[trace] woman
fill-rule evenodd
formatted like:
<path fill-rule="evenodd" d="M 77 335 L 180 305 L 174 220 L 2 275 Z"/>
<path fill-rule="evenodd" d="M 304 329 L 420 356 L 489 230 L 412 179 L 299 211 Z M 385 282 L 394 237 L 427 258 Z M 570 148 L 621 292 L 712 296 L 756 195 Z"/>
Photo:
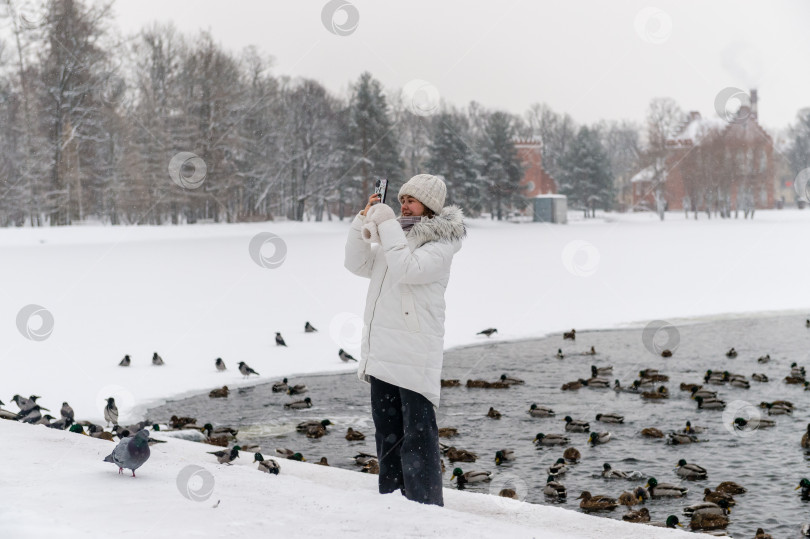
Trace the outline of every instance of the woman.
<path fill-rule="evenodd" d="M 345 253 L 345 267 L 355 274 L 371 279 L 367 296 L 358 377 L 371 384 L 371 402 L 379 467 L 379 491 L 384 494 L 400 489 L 408 499 L 428 504 L 443 505 L 439 447 L 435 410 L 439 403 L 443 348 L 445 302 L 444 297 L 453 256 L 460 248 L 462 239 L 466 234 L 461 210 L 454 206 L 444 207 L 446 188 L 444 182 L 436 176 L 420 174 L 405 182 L 398 194 L 403 213 L 397 220 L 391 207 L 379 202 L 379 195 L 370 195 L 368 204 L 352 222 Z"/>

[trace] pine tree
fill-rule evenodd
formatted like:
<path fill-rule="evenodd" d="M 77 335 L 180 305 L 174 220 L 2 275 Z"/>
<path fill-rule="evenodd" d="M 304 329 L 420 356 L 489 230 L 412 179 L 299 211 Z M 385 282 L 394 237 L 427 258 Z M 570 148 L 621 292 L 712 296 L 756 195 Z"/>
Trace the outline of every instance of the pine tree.
<path fill-rule="evenodd" d="M 561 160 L 561 178 L 560 193 L 568 196 L 571 206 L 582 208 L 587 216 L 589 209 L 593 217 L 596 207 L 601 207 L 606 210 L 610 209 L 612 198 L 612 177 L 609 159 L 599 139 L 598 132 L 583 125 L 579 130 L 576 137 Z"/>
<path fill-rule="evenodd" d="M 483 136 L 481 143 L 481 166 L 480 173 L 490 196 L 490 206 L 493 216 L 497 215 L 498 220 L 502 220 L 504 207 L 521 206 L 525 204 L 519 183 L 523 174 L 522 167 L 515 148 L 513 140 L 515 132 L 512 119 L 508 114 L 501 112 L 495 112 L 488 115 L 485 122 Z"/>
<path fill-rule="evenodd" d="M 472 136 L 468 119 L 462 113 L 445 111 L 432 118 L 431 140 L 429 144 L 429 158 L 427 162 L 427 172 L 443 177 L 447 187 L 446 204 L 455 204 L 460 206 L 469 214 L 473 215 L 480 212 L 481 187 L 476 166 L 477 155 L 471 146 Z"/>

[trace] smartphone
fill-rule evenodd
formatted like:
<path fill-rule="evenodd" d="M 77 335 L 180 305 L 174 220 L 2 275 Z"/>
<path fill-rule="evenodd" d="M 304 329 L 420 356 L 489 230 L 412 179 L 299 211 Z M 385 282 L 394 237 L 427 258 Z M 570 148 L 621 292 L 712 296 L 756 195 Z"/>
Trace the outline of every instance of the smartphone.
<path fill-rule="evenodd" d="M 380 194 L 380 202 L 385 203 L 388 182 L 387 179 L 378 179 L 375 183 L 375 189 L 374 194 Z"/>

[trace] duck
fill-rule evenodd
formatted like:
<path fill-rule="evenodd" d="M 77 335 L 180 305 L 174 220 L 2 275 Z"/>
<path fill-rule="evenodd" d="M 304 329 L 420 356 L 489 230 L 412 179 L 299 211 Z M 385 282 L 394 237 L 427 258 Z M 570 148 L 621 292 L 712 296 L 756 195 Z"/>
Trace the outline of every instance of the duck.
<path fill-rule="evenodd" d="M 555 356 L 558 359 L 564 359 L 564 355 L 561 349 L 558 348 L 558 350 Z"/>
<path fill-rule="evenodd" d="M 593 346 L 591 346 L 589 350 L 583 353 L 583 355 L 596 355 L 595 347 Z"/>
<path fill-rule="evenodd" d="M 669 397 L 668 391 L 665 386 L 660 386 L 656 391 L 648 392 L 642 392 L 641 396 L 645 399 L 652 400 L 657 400 L 670 398 Z"/>
<path fill-rule="evenodd" d="M 271 474 L 278 475 L 280 471 L 280 467 L 278 463 L 273 459 L 265 459 L 259 451 L 254 454 L 254 459 L 253 463 L 258 462 L 258 470 L 267 473 Z"/>
<path fill-rule="evenodd" d="M 597 445 L 607 443 L 611 438 L 611 433 L 607 432 L 591 432 L 588 441 L 592 445 Z"/>
<path fill-rule="evenodd" d="M 567 495 L 566 488 L 563 484 L 557 481 L 554 476 L 550 475 L 547 478 L 547 482 L 543 490 L 544 495 L 551 498 L 558 499 L 565 499 Z"/>
<path fill-rule="evenodd" d="M 706 469 L 698 465 L 691 463 L 687 463 L 686 459 L 679 459 L 676 470 L 676 474 L 679 476 L 689 480 L 702 480 L 707 478 L 707 473 Z"/>
<path fill-rule="evenodd" d="M 648 379 L 654 382 L 669 382 L 669 376 L 661 374 L 658 370 L 654 369 L 645 369 L 639 372 L 639 377 L 642 379 Z"/>
<path fill-rule="evenodd" d="M 678 518 L 674 515 L 670 515 L 665 522 L 649 522 L 645 524 L 658 527 L 673 528 L 673 530 L 676 526 L 683 527 L 680 523 Z"/>
<path fill-rule="evenodd" d="M 508 488 L 504 488 L 499 491 L 498 496 L 503 497 L 519 500 L 519 497 L 517 493 L 514 489 Z"/>
<path fill-rule="evenodd" d="M 568 470 L 564 458 L 558 458 L 556 462 L 547 469 L 547 475 L 555 476 L 556 477 L 565 474 Z"/>
<path fill-rule="evenodd" d="M 570 332 L 564 332 L 563 335 L 563 339 L 566 340 L 566 339 L 571 340 L 575 340 L 576 332 L 575 328 L 574 330 L 573 328 Z"/>
<path fill-rule="evenodd" d="M 570 447 L 565 450 L 563 454 L 563 458 L 568 462 L 573 463 L 577 463 L 581 459 L 581 455 L 579 451 L 574 447 Z"/>
<path fill-rule="evenodd" d="M 592 364 L 591 369 L 592 378 L 596 378 L 600 376 L 608 375 L 612 374 L 613 370 L 613 366 L 598 367 Z"/>
<path fill-rule="evenodd" d="M 490 382 L 484 380 L 478 379 L 474 380 L 468 379 L 466 382 L 466 388 L 489 388 Z"/>
<path fill-rule="evenodd" d="M 667 483 L 658 483 L 656 477 L 650 477 L 645 487 L 648 491 L 651 498 L 672 497 L 683 497 L 688 492 L 687 488 Z"/>
<path fill-rule="evenodd" d="M 450 480 L 456 479 L 459 489 L 463 489 L 464 485 L 471 483 L 487 482 L 491 481 L 492 472 L 486 471 L 478 471 L 464 472 L 461 468 L 457 467 L 453 470 Z"/>
<path fill-rule="evenodd" d="M 573 420 L 570 416 L 566 416 L 564 419 L 566 423 L 565 430 L 569 432 L 589 432 L 589 423 L 585 421 L 579 420 Z"/>
<path fill-rule="evenodd" d="M 315 463 L 315 464 L 323 466 L 330 466 L 328 462 L 327 457 L 323 456 L 319 461 Z"/>
<path fill-rule="evenodd" d="M 804 500 L 810 498 L 810 480 L 806 479 L 807 478 L 802 478 L 798 486 L 793 490 L 797 490 L 801 489 L 801 496 Z"/>
<path fill-rule="evenodd" d="M 733 481 L 726 481 L 719 483 L 715 490 L 719 492 L 733 495 L 747 493 L 747 489 L 737 483 Z"/>
<path fill-rule="evenodd" d="M 227 398 L 229 394 L 229 389 L 226 385 L 221 388 L 212 390 L 209 393 L 209 398 Z"/>
<path fill-rule="evenodd" d="M 729 525 L 729 520 L 727 516 L 710 513 L 697 513 L 692 518 L 690 522 L 690 528 L 694 530 L 711 530 L 724 529 Z"/>
<path fill-rule="evenodd" d="M 576 390 L 580 389 L 583 385 L 587 385 L 587 381 L 581 379 L 580 380 L 569 382 L 564 384 L 561 388 L 563 391 L 570 390 Z"/>
<path fill-rule="evenodd" d="M 286 378 L 282 378 L 284 379 L 280 382 L 274 382 L 271 388 L 274 393 L 282 392 L 286 392 L 288 388 L 288 379 Z"/>
<path fill-rule="evenodd" d="M 755 533 L 755 535 L 754 539 L 772 539 L 772 536 L 764 532 L 763 528 L 758 528 Z"/>
<path fill-rule="evenodd" d="M 475 462 L 478 456 L 474 453 L 463 449 L 458 449 L 454 447 L 449 447 L 446 453 L 446 455 L 451 462 Z"/>
<path fill-rule="evenodd" d="M 456 379 L 442 379 L 440 383 L 442 388 L 449 387 L 458 387 L 461 385 L 460 380 Z"/>
<path fill-rule="evenodd" d="M 748 381 L 739 379 L 737 378 L 733 378 L 729 380 L 729 385 L 732 387 L 740 388 L 744 389 L 748 389 L 750 388 L 750 384 Z"/>
<path fill-rule="evenodd" d="M 596 420 L 601 422 L 619 424 L 624 422 L 624 416 L 616 414 L 610 413 L 598 413 L 595 417 Z"/>
<path fill-rule="evenodd" d="M 291 402 L 292 403 L 285 403 L 283 407 L 290 409 L 302 409 L 309 408 L 313 406 L 311 399 L 307 396 L 304 400 Z"/>
<path fill-rule="evenodd" d="M 755 430 L 759 428 L 772 428 L 776 426 L 776 422 L 773 420 L 761 418 L 752 418 L 752 420 L 747 420 L 738 416 L 732 423 L 737 430 Z"/>
<path fill-rule="evenodd" d="M 664 438 L 664 433 L 660 430 L 653 427 L 649 427 L 642 429 L 641 434 L 642 436 L 652 438 Z"/>
<path fill-rule="evenodd" d="M 755 381 L 765 383 L 769 381 L 769 380 L 766 374 L 762 373 L 753 373 L 751 378 Z"/>
<path fill-rule="evenodd" d="M 766 356 L 761 356 L 757 359 L 758 363 L 765 364 L 763 363 L 768 363 L 770 360 L 771 359 L 769 354 L 764 355 Z"/>
<path fill-rule="evenodd" d="M 365 439 L 365 435 L 361 432 L 353 430 L 353 427 L 348 427 L 345 437 L 346 441 L 360 441 Z"/>
<path fill-rule="evenodd" d="M 533 441 L 537 445 L 549 446 L 558 445 L 564 445 L 569 443 L 570 439 L 560 434 L 548 434 L 538 433 Z"/>
<path fill-rule="evenodd" d="M 618 499 L 618 503 L 628 507 L 636 505 L 641 503 L 645 503 L 648 498 L 649 500 L 649 493 L 643 486 L 637 486 L 632 493 L 627 491 L 622 492 Z"/>
<path fill-rule="evenodd" d="M 803 434 L 800 444 L 801 442 L 801 447 L 806 449 L 810 449 L 810 423 L 808 423 L 806 432 Z"/>
<path fill-rule="evenodd" d="M 794 362 L 790 364 L 791 370 L 791 376 L 795 376 L 804 378 L 805 376 L 806 378 L 806 372 L 804 367 L 802 366 L 803 367 L 798 366 L 796 362 Z"/>
<path fill-rule="evenodd" d="M 511 384 L 516 385 L 525 384 L 524 380 L 518 378 L 512 377 L 507 376 L 506 374 L 502 374 L 500 377 L 500 381 L 503 383 Z"/>
<path fill-rule="evenodd" d="M 453 437 L 458 435 L 458 429 L 451 427 L 440 427 L 438 430 L 438 437 L 448 438 Z"/>
<path fill-rule="evenodd" d="M 700 513 L 710 514 L 727 515 L 730 511 L 728 501 L 721 499 L 719 503 L 707 502 L 706 501 L 688 506 L 683 509 L 684 516 L 693 517 Z"/>
<path fill-rule="evenodd" d="M 698 409 L 712 409 L 721 410 L 725 409 L 726 403 L 719 399 L 710 398 L 706 399 L 702 397 L 695 397 L 698 404 Z"/>
<path fill-rule="evenodd" d="M 324 419 L 320 421 L 314 420 L 305 421 L 297 424 L 296 431 L 303 433 L 306 433 L 309 429 L 314 428 L 325 428 L 334 424 L 328 419 Z"/>
<path fill-rule="evenodd" d="M 682 432 L 688 434 L 694 434 L 704 432 L 706 429 L 700 426 L 693 426 L 688 419 L 684 428 Z"/>
<path fill-rule="evenodd" d="M 694 392 L 692 391 L 698 390 L 702 388 L 702 386 L 698 384 L 687 383 L 685 382 L 681 382 L 680 385 L 680 390 L 683 391 Z"/>
<path fill-rule="evenodd" d="M 614 498 L 602 495 L 593 496 L 589 491 L 583 491 L 577 499 L 581 499 L 580 508 L 586 511 L 611 511 L 618 507 L 618 504 Z"/>
<path fill-rule="evenodd" d="M 367 464 L 371 461 L 377 459 L 377 456 L 361 452 L 350 458 L 354 461 L 356 465 L 363 466 Z"/>
<path fill-rule="evenodd" d="M 704 382 L 714 385 L 725 385 L 726 381 L 724 376 L 718 372 L 714 372 L 708 369 L 704 377 Z"/>
<path fill-rule="evenodd" d="M 638 387 L 636 386 L 623 387 L 618 379 L 614 381 L 613 391 L 618 392 L 639 393 Z"/>
<path fill-rule="evenodd" d="M 794 385 L 805 384 L 806 381 L 804 376 L 799 376 L 789 375 L 784 378 L 784 383 Z"/>
<path fill-rule="evenodd" d="M 548 417 L 554 417 L 555 413 L 553 409 L 543 406 L 539 406 L 533 402 L 530 407 L 527 413 L 533 417 L 539 417 L 543 418 Z"/>
<path fill-rule="evenodd" d="M 500 465 L 504 462 L 514 461 L 516 457 L 513 450 L 505 449 L 497 450 L 495 456 L 495 461 L 496 465 Z"/>
<path fill-rule="evenodd" d="M 633 381 L 632 386 L 637 389 L 650 388 L 654 387 L 654 382 L 650 379 L 643 378 L 645 379 L 637 379 Z"/>
<path fill-rule="evenodd" d="M 294 460 L 298 461 L 305 462 L 306 460 L 300 452 L 295 452 L 291 450 L 284 448 L 276 448 L 275 450 L 277 456 L 290 460 Z"/>
<path fill-rule="evenodd" d="M 376 458 L 369 461 L 364 465 L 360 471 L 363 473 L 379 475 L 379 463 Z"/>
<path fill-rule="evenodd" d="M 728 506 L 732 506 L 736 503 L 732 495 L 725 493 L 717 491 L 713 491 L 708 487 L 704 489 L 704 496 L 703 500 L 707 502 L 718 504 L 720 500 L 724 500 Z"/>
<path fill-rule="evenodd" d="M 583 385 L 585 385 L 589 388 L 594 389 L 601 389 L 610 388 L 610 383 L 608 379 L 596 377 L 592 377 L 586 381 Z"/>
<path fill-rule="evenodd" d="M 640 509 L 635 511 L 630 511 L 622 516 L 622 520 L 629 522 L 643 523 L 650 522 L 651 519 L 649 511 L 646 507 Z"/>
<path fill-rule="evenodd" d="M 792 407 L 787 406 L 775 402 L 767 404 L 768 415 L 792 415 L 793 411 Z"/>
<path fill-rule="evenodd" d="M 630 475 L 623 471 L 613 469 L 609 463 L 603 463 L 603 470 L 601 474 L 602 477 L 608 479 L 629 479 Z"/>
<path fill-rule="evenodd" d="M 301 394 L 306 392 L 309 390 L 305 384 L 296 384 L 298 385 L 288 386 L 286 392 L 289 396 Z"/>
<path fill-rule="evenodd" d="M 485 415 L 490 418 L 497 419 L 501 419 L 501 413 L 493 408 L 494 407 L 490 407 L 488 413 Z"/>
<path fill-rule="evenodd" d="M 706 399 L 707 398 L 716 398 L 718 392 L 705 389 L 702 389 L 702 386 L 698 386 L 691 391 L 691 398 L 696 399 L 699 397 Z"/>
<path fill-rule="evenodd" d="M 734 347 L 731 347 L 726 353 L 726 357 L 731 358 L 736 358 L 738 354 Z"/>
<path fill-rule="evenodd" d="M 801 535 L 806 536 L 810 537 L 810 523 L 804 523 L 801 528 Z"/>
<path fill-rule="evenodd" d="M 671 445 L 678 445 L 694 443 L 698 443 L 698 438 L 695 436 L 690 434 L 678 433 L 673 432 L 669 433 L 667 443 Z"/>
<path fill-rule="evenodd" d="M 668 357 L 672 357 L 673 353 L 670 349 L 663 349 L 661 352 L 661 357 L 668 358 Z"/>

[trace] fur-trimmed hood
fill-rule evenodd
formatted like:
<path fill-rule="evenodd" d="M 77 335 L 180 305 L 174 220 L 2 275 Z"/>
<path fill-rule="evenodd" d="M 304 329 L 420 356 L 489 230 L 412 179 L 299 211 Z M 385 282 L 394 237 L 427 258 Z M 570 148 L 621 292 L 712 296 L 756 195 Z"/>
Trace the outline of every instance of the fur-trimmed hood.
<path fill-rule="evenodd" d="M 463 222 L 463 211 L 457 206 L 445 206 L 440 213 L 429 219 L 424 219 L 420 222 L 415 224 L 410 231 L 406 235 L 409 240 L 414 239 L 417 247 L 431 241 L 449 242 L 460 241 L 466 237 L 466 228 Z"/>

